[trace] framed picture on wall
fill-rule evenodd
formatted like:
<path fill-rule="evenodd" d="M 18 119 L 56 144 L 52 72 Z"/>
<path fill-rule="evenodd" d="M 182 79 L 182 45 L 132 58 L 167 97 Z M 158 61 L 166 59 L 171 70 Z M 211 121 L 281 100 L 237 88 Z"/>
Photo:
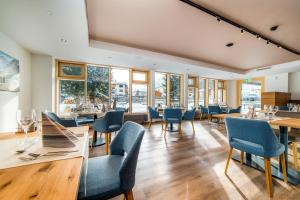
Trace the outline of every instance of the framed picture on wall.
<path fill-rule="evenodd" d="M 19 64 L 19 60 L 8 55 L 2 51 L 0 51 L 0 91 L 6 91 L 15 92 L 19 92 L 20 90 L 20 79 Z"/>

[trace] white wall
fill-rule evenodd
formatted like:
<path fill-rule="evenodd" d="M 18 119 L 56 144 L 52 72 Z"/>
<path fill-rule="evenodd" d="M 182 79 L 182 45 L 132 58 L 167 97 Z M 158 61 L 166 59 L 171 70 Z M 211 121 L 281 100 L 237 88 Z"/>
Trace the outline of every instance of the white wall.
<path fill-rule="evenodd" d="M 41 111 L 50 110 L 54 110 L 54 103 L 55 93 L 54 95 L 55 82 L 54 77 L 55 77 L 54 73 L 55 67 L 54 59 L 50 56 L 46 55 L 32 54 L 31 60 L 32 64 L 31 87 L 32 108 L 36 109 L 36 110 L 39 114 Z"/>
<path fill-rule="evenodd" d="M 289 76 L 289 90 L 291 93 L 292 94 L 291 99 L 295 100 L 299 100 L 300 98 L 300 72 L 293 72 L 295 73 L 290 73 Z"/>
<path fill-rule="evenodd" d="M 235 80 L 229 80 L 226 82 L 227 86 L 227 97 L 226 95 L 227 99 L 227 103 L 229 106 L 234 108 L 237 107 L 238 104 L 237 99 L 237 81 Z"/>
<path fill-rule="evenodd" d="M 289 74 L 287 73 L 281 73 L 283 74 L 270 75 L 265 77 L 265 92 L 288 92 L 289 90 Z"/>
<path fill-rule="evenodd" d="M 0 91 L 0 132 L 15 131 L 16 125 L 16 112 L 18 108 L 23 109 L 31 109 L 31 66 L 31 58 L 30 53 L 15 42 L 9 38 L 0 31 L 0 50 L 13 57 L 19 60 L 20 70 L 20 92 L 16 93 L 10 92 Z"/>

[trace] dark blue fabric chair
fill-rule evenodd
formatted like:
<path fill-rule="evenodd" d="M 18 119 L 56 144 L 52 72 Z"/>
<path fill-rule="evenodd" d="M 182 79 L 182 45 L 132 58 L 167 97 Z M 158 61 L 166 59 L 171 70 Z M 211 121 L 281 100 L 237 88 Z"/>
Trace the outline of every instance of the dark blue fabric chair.
<path fill-rule="evenodd" d="M 265 165 L 265 170 L 267 186 L 270 197 L 273 195 L 272 188 L 272 175 L 271 173 L 270 158 L 275 157 L 279 157 L 282 165 L 285 183 L 287 181 L 285 161 L 284 153 L 285 149 L 284 145 L 279 142 L 277 138 L 269 124 L 265 121 L 245 119 L 239 118 L 225 118 L 225 122 L 227 130 L 227 135 L 230 149 L 225 169 L 225 175 L 227 172 L 227 170 L 232 153 L 233 148 L 241 151 L 241 162 L 243 165 L 244 152 L 265 158 L 264 159 Z"/>
<path fill-rule="evenodd" d="M 230 113 L 241 113 L 241 106 L 238 107 L 234 109 L 230 109 L 229 112 Z"/>
<path fill-rule="evenodd" d="M 58 117 L 54 112 L 49 112 L 49 111 L 44 113 L 52 120 L 56 122 L 65 127 L 76 127 L 78 126 L 77 122 L 73 119 L 63 119 Z"/>
<path fill-rule="evenodd" d="M 212 121 L 212 115 L 217 114 L 221 114 L 222 113 L 221 108 L 217 105 L 211 105 L 209 106 L 208 107 L 208 120 L 211 121 Z"/>
<path fill-rule="evenodd" d="M 204 115 L 208 115 L 208 108 L 205 107 L 201 105 L 199 106 L 200 110 L 200 121 Z"/>
<path fill-rule="evenodd" d="M 125 123 L 112 142 L 110 146 L 110 150 L 111 154 L 105 156 L 90 158 L 88 161 L 88 168 L 86 178 L 83 173 L 82 173 L 79 191 L 78 194 L 78 200 L 99 200 L 112 198 L 119 195 L 124 194 L 127 200 L 133 200 L 132 188 L 135 186 L 135 175 L 138 157 L 139 152 L 145 130 L 142 125 L 129 121 Z"/>
<path fill-rule="evenodd" d="M 194 128 L 194 124 L 193 123 L 195 115 L 196 109 L 196 108 L 191 109 L 193 110 L 189 110 L 184 113 L 182 119 L 188 121 L 190 121 L 192 125 L 193 131 L 194 132 L 195 132 Z"/>
<path fill-rule="evenodd" d="M 278 110 L 285 111 L 289 111 L 289 108 L 286 106 L 277 106 L 278 108 Z"/>
<path fill-rule="evenodd" d="M 122 127 L 124 119 L 124 111 L 107 111 L 104 117 L 95 120 L 95 121 L 93 126 L 95 131 L 103 133 L 105 133 L 105 139 L 106 145 L 105 143 L 106 149 L 106 154 L 109 154 L 109 144 L 111 140 L 111 132 L 114 132 L 120 130 L 121 126 Z"/>
<path fill-rule="evenodd" d="M 178 124 L 178 130 L 181 134 L 181 126 L 182 116 L 182 112 L 180 108 L 166 108 L 165 110 L 164 108 L 163 118 L 165 125 L 165 134 L 163 135 L 166 135 L 167 128 L 169 123 L 173 124 L 176 123 Z"/>
<path fill-rule="evenodd" d="M 158 111 L 157 110 L 152 108 L 153 107 L 148 106 L 149 118 L 150 116 L 149 127 L 148 126 L 149 130 L 152 124 L 152 120 L 153 120 L 157 119 L 161 121 L 162 128 L 163 130 L 163 123 L 162 116 L 160 116 Z"/>

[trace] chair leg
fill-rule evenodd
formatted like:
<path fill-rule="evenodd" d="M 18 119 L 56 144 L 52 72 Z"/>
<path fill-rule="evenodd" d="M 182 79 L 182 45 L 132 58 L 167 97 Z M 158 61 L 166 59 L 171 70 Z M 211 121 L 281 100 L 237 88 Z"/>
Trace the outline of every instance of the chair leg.
<path fill-rule="evenodd" d="M 294 167 L 297 172 L 298 169 L 298 150 L 297 143 L 295 142 L 292 143 L 293 149 L 293 153 Z"/>
<path fill-rule="evenodd" d="M 181 123 L 178 124 L 178 130 L 180 134 L 181 132 Z"/>
<path fill-rule="evenodd" d="M 165 121 L 165 128 L 164 133 L 164 137 L 166 137 L 166 133 L 168 125 L 167 121 L 166 123 Z"/>
<path fill-rule="evenodd" d="M 108 133 L 106 133 L 105 136 L 105 147 L 106 155 L 110 154 L 109 153 L 109 140 L 108 136 L 109 138 Z"/>
<path fill-rule="evenodd" d="M 150 119 L 148 128 L 149 130 L 152 124 L 152 119 Z"/>
<path fill-rule="evenodd" d="M 244 157 L 244 151 L 241 151 L 240 158 L 241 165 L 243 165 Z"/>
<path fill-rule="evenodd" d="M 280 160 L 282 167 L 283 172 L 284 182 L 288 183 L 286 182 L 288 181 L 287 174 L 287 170 L 285 160 L 285 155 L 283 152 L 280 156 Z"/>
<path fill-rule="evenodd" d="M 202 119 L 202 115 L 204 114 L 200 113 L 200 122 Z"/>
<path fill-rule="evenodd" d="M 195 133 L 194 124 L 192 119 L 191 122 L 193 130 L 193 133 Z"/>
<path fill-rule="evenodd" d="M 102 132 L 100 132 L 100 138 L 102 138 Z"/>
<path fill-rule="evenodd" d="M 163 120 L 161 120 L 161 127 L 163 131 L 163 127 L 164 125 Z"/>
<path fill-rule="evenodd" d="M 271 167 L 270 162 L 270 158 L 264 158 L 265 169 L 265 173 L 266 183 L 267 189 L 270 197 L 273 197 L 273 191 L 272 182 Z"/>
<path fill-rule="evenodd" d="M 124 194 L 125 195 L 125 199 L 128 200 L 134 200 L 133 194 L 132 190 L 129 191 Z"/>
<path fill-rule="evenodd" d="M 227 172 L 229 164 L 232 154 L 233 149 L 234 148 L 230 147 L 227 159 L 224 173 L 227 174 Z"/>

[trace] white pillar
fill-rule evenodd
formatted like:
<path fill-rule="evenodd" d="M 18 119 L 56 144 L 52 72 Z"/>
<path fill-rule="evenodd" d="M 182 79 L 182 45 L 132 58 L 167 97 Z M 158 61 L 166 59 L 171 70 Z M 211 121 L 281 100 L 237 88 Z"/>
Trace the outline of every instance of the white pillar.
<path fill-rule="evenodd" d="M 150 97 L 149 98 L 150 100 L 149 105 L 153 107 L 154 107 L 155 101 L 155 72 L 152 68 L 152 70 L 150 70 L 150 80 L 149 89 L 149 93 Z"/>
<path fill-rule="evenodd" d="M 183 93 L 184 97 L 184 99 L 183 97 L 184 101 L 183 103 L 186 108 L 188 107 L 188 75 L 186 72 L 184 75 L 184 79 L 183 83 L 184 83 L 183 87 L 184 89 Z"/>

